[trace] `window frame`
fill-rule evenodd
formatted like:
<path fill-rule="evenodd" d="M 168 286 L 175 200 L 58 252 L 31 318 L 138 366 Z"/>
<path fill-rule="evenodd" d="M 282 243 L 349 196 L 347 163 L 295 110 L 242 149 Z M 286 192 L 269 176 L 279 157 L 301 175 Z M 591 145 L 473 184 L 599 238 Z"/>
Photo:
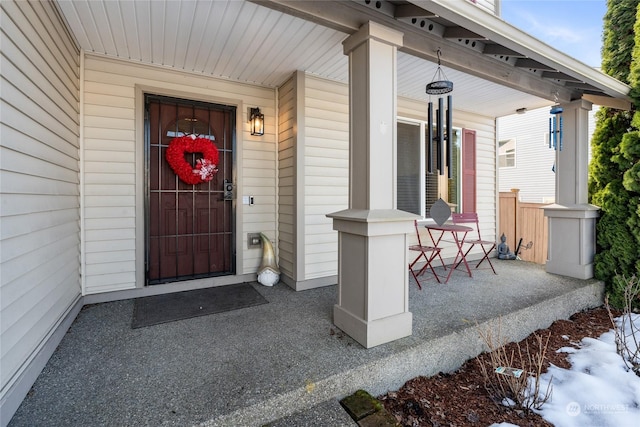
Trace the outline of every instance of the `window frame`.
<path fill-rule="evenodd" d="M 509 138 L 505 138 L 498 141 L 498 169 L 513 169 L 517 167 L 517 138 L 513 137 Z M 503 155 L 501 152 L 502 145 L 505 145 L 511 142 L 513 141 L 513 151 L 512 155 L 513 159 L 513 164 L 511 165 L 508 164 L 509 156 L 510 154 L 508 150 Z M 501 166 L 501 159 L 505 157 L 505 166 Z"/>
<path fill-rule="evenodd" d="M 426 148 L 426 131 L 427 121 L 418 119 L 398 116 L 396 122 L 396 133 L 398 124 L 419 126 L 419 155 L 421 160 L 419 170 L 420 177 L 422 177 L 419 181 L 419 196 L 420 216 L 425 220 L 431 219 L 426 209 L 426 183 L 424 178 L 427 173 Z M 452 130 L 457 139 L 457 149 L 458 155 L 451 159 L 458 164 L 455 169 L 457 172 L 455 180 L 457 199 L 452 204 L 457 205 L 458 211 L 462 212 L 462 205 L 463 201 L 462 188 L 463 173 L 462 168 L 462 142 L 463 128 L 453 126 Z M 448 203 L 452 203 L 449 199 L 449 181 L 446 168 L 443 175 L 439 175 L 437 170 L 432 172 L 438 176 L 438 192 L 446 199 Z M 394 179 L 396 180 L 396 206 L 398 197 L 397 190 L 397 183 L 398 171 L 397 169 Z M 440 190 L 443 182 L 446 186 L 446 190 Z"/>

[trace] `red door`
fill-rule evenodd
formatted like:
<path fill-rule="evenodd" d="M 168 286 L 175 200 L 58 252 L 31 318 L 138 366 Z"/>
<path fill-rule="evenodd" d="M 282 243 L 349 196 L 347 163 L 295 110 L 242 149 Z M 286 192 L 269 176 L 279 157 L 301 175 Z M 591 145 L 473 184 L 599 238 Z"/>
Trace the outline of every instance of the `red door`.
<path fill-rule="evenodd" d="M 146 276 L 148 285 L 221 275 L 234 273 L 234 246 L 233 195 L 224 189 L 232 184 L 235 108 L 171 98 L 147 95 L 146 100 L 147 208 Z M 218 171 L 211 181 L 193 185 L 182 182 L 170 167 L 165 157 L 166 150 L 173 139 L 185 135 L 193 135 L 210 140 L 219 152 Z M 186 153 L 184 159 L 194 167 L 197 160 L 204 156 L 200 153 Z"/>

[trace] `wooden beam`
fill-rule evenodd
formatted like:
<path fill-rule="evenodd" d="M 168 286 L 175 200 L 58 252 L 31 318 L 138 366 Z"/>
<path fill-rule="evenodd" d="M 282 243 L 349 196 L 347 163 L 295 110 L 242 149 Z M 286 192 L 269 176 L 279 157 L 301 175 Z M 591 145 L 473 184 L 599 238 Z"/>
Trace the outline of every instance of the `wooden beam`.
<path fill-rule="evenodd" d="M 445 31 L 443 35 L 444 38 L 458 39 L 481 40 L 486 40 L 486 38 L 462 27 L 457 26 L 455 27 L 446 27 Z"/>
<path fill-rule="evenodd" d="M 515 63 L 515 67 L 526 68 L 530 68 L 543 71 L 557 71 L 552 67 L 548 66 L 537 61 L 529 58 L 518 58 Z"/>
<path fill-rule="evenodd" d="M 484 48 L 483 53 L 489 55 L 505 55 L 507 56 L 524 58 L 527 56 L 498 44 L 485 44 Z"/>
<path fill-rule="evenodd" d="M 582 82 L 568 81 L 565 84 L 566 88 L 567 87 L 575 88 L 587 91 L 595 92 L 599 92 L 597 88 L 587 83 Z"/>
<path fill-rule="evenodd" d="M 490 13 L 477 13 L 477 6 L 467 1 L 433 0 L 406 0 L 410 3 L 428 8 L 445 20 L 485 36 L 495 43 L 520 52 L 527 57 L 550 65 L 558 70 L 570 75 L 574 75 L 598 88 L 600 92 L 612 97 L 626 96 L 630 90 L 630 86 L 618 80 L 580 62 L 563 52 L 555 49 Z M 576 99 L 582 95 L 576 90 Z"/>
<path fill-rule="evenodd" d="M 545 71 L 541 74 L 543 78 L 552 79 L 563 81 L 572 82 L 583 83 L 582 81 L 578 79 L 561 72 L 554 71 L 554 72 L 549 71 Z"/>
<path fill-rule="evenodd" d="M 249 0 L 258 4 L 352 35 L 363 25 L 371 20 L 404 33 L 403 46 L 400 50 L 407 53 L 437 63 L 436 53 L 439 49 L 443 53 L 442 64 L 465 73 L 529 94 L 553 101 L 556 94 L 559 102 L 567 102 L 581 96 L 580 92 L 572 90 L 550 80 L 543 79 L 525 70 L 517 68 L 449 39 L 444 39 L 407 22 L 399 20 L 356 2 L 329 1 L 325 2 L 289 0 Z"/>
<path fill-rule="evenodd" d="M 631 101 L 617 98 L 612 98 L 607 96 L 590 94 L 584 94 L 581 98 L 592 103 L 596 105 L 617 109 L 627 111 L 631 111 Z"/>
<path fill-rule="evenodd" d="M 396 6 L 394 14 L 395 18 L 434 18 L 438 16 L 430 12 L 415 5 L 411 4 L 405 4 Z"/>

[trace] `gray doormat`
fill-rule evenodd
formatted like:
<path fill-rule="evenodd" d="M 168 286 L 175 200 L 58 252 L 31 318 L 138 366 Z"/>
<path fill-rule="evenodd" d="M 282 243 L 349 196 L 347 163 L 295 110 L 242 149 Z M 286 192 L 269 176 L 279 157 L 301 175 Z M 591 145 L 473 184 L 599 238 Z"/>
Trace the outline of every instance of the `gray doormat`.
<path fill-rule="evenodd" d="M 193 290 L 138 298 L 134 299 L 134 307 L 132 325 L 132 329 L 201 316 L 264 304 L 269 302 L 248 283 Z"/>

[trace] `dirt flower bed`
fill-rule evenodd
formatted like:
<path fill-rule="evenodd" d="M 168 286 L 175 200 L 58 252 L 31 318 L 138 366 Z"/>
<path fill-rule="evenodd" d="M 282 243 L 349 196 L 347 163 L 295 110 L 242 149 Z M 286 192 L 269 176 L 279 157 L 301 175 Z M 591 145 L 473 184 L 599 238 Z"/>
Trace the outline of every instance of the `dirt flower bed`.
<path fill-rule="evenodd" d="M 535 413 L 505 407 L 493 399 L 484 387 L 484 380 L 479 364 L 482 358 L 487 358 L 485 353 L 476 358 L 469 360 L 456 372 L 449 374 L 441 373 L 431 377 L 417 377 L 405 383 L 401 389 L 378 397 L 388 411 L 393 414 L 402 426 L 431 426 L 435 427 L 488 426 L 494 423 L 507 422 L 523 427 L 528 426 L 553 426 Z M 534 332 L 545 338 L 550 335 L 548 346 L 545 355 L 545 371 L 550 363 L 563 368 L 570 368 L 566 353 L 557 353 L 558 348 L 576 346 L 585 337 L 597 338 L 612 328 L 609 316 L 605 308 L 598 308 L 574 314 L 569 320 L 558 320 L 546 329 Z M 538 344 L 533 333 L 518 344 L 524 352 L 527 347 L 534 353 L 538 348 Z M 506 349 L 515 348 L 516 344 L 510 342 Z"/>

